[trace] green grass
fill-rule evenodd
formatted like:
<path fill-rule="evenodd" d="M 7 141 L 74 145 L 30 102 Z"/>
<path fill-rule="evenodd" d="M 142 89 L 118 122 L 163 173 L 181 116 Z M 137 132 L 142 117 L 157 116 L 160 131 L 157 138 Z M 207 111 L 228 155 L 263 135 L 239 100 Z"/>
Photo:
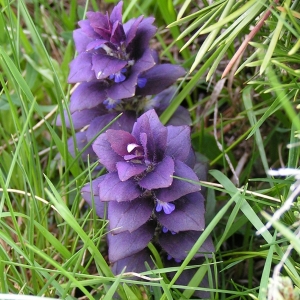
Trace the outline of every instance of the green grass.
<path fill-rule="evenodd" d="M 0 0 L 0 249 L 0 299 L 22 299 L 21 295 L 67 299 L 113 299 L 118 294 L 121 299 L 193 299 L 194 290 L 207 290 L 211 292 L 211 299 L 267 299 L 267 287 L 276 267 L 284 258 L 281 274 L 290 278 L 295 289 L 300 288 L 299 208 L 296 203 L 269 228 L 260 235 L 256 234 L 289 196 L 293 178 L 273 178 L 267 174 L 268 169 L 282 167 L 299 168 L 299 139 L 297 135 L 300 131 L 299 106 L 299 42 L 300 36 L 299 1 L 286 1 L 279 7 L 269 7 L 269 1 L 239 1 L 221 0 L 210 6 L 205 0 L 198 8 L 195 1 L 172 0 L 144 1 L 124 1 L 124 20 L 140 15 L 155 16 L 158 30 L 153 44 L 163 60 L 182 65 L 191 72 L 180 82 L 179 91 L 161 117 L 161 122 L 166 123 L 180 104 L 186 106 L 192 115 L 192 142 L 195 150 L 206 156 L 210 163 L 209 179 L 201 185 L 208 187 L 206 229 L 181 265 L 176 268 L 164 267 L 156 250 L 150 243 L 149 248 L 158 268 L 140 274 L 139 280 L 131 278 L 131 274 L 113 275 L 107 262 L 106 220 L 101 220 L 85 205 L 80 193 L 81 187 L 92 178 L 93 165 L 85 166 L 80 158 L 80 152 L 74 159 L 68 152 L 67 141 L 74 131 L 56 127 L 55 118 L 67 107 L 71 86 L 67 85 L 68 65 L 75 55 L 71 34 L 87 9 L 110 10 L 114 1 L 91 1 L 81 6 L 75 0 L 52 2 L 42 0 L 34 1 L 16 1 Z M 177 285 L 176 280 L 183 270 L 190 268 L 190 261 L 208 235 L 212 235 L 216 250 L 212 258 L 207 258 L 203 265 L 195 266 L 196 274 L 187 286 Z M 258 20 L 269 8 L 271 14 L 241 55 L 239 62 L 229 70 L 225 84 L 220 84 L 223 72 L 237 50 Z M 210 287 L 201 289 L 200 282 L 206 274 Z M 236 169 L 239 185 L 234 185 L 232 169 Z M 288 257 L 284 257 L 289 246 L 295 248 Z M 174 275 L 170 281 L 166 277 L 171 271 Z"/>

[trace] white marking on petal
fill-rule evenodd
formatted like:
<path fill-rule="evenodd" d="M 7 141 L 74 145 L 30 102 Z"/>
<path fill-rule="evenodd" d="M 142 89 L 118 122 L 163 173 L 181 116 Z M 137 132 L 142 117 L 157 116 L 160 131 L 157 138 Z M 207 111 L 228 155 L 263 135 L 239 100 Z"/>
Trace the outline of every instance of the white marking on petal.
<path fill-rule="evenodd" d="M 134 143 L 131 143 L 127 145 L 127 149 L 128 153 L 130 153 L 136 148 L 140 146 Z"/>
<path fill-rule="evenodd" d="M 97 79 L 99 79 L 103 73 L 102 71 L 99 71 L 97 75 Z"/>

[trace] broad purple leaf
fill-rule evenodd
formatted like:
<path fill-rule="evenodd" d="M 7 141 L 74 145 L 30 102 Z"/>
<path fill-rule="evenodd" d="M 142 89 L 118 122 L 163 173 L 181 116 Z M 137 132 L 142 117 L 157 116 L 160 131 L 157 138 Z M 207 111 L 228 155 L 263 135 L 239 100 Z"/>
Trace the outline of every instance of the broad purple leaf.
<path fill-rule="evenodd" d="M 93 149 L 99 158 L 100 163 L 104 165 L 109 172 L 116 171 L 116 163 L 119 161 L 123 160 L 123 158 L 113 151 L 109 142 L 107 138 L 107 133 L 103 133 L 96 139 L 92 146 Z"/>
<path fill-rule="evenodd" d="M 199 153 L 196 153 L 196 164 L 195 164 L 193 169 L 197 175 L 198 179 L 202 181 L 207 181 L 208 168 L 209 166 L 208 159 L 204 156 Z M 201 192 L 204 197 L 206 196 L 206 192 L 207 188 L 203 186 L 201 188 Z"/>
<path fill-rule="evenodd" d="M 119 260 L 130 256 L 139 252 L 145 248 L 152 238 L 154 234 L 155 227 L 150 221 L 142 226 L 138 229 L 131 233 L 127 231 L 119 234 L 114 235 L 108 232 L 107 238 L 108 236 L 109 255 L 109 262 L 115 262 Z"/>
<path fill-rule="evenodd" d="M 96 208 L 96 213 L 100 218 L 104 218 L 106 216 L 104 216 L 106 204 L 105 202 L 100 201 L 99 194 L 99 189 L 98 185 L 104 178 L 105 177 L 101 176 L 89 183 L 83 186 L 82 190 L 81 188 L 81 193 L 83 198 L 89 205 L 92 209 L 94 203 L 95 210 Z"/>
<path fill-rule="evenodd" d="M 113 25 L 110 41 L 115 44 L 120 45 L 126 40 L 126 36 L 124 31 L 123 26 L 120 22 L 121 21 L 116 21 Z"/>
<path fill-rule="evenodd" d="M 120 1 L 113 9 L 110 15 L 110 20 L 112 23 L 119 22 L 121 23 L 122 21 L 122 13 L 123 1 Z"/>
<path fill-rule="evenodd" d="M 167 88 L 174 83 L 175 83 L 178 78 L 184 76 L 186 72 L 182 67 L 176 65 L 166 64 L 158 64 L 141 75 L 142 77 L 147 79 L 146 85 L 142 88 L 137 87 L 137 94 L 142 95 L 150 95 L 157 94 Z"/>
<path fill-rule="evenodd" d="M 108 129 L 106 132 L 107 136 L 107 140 L 108 140 L 111 146 L 111 147 L 118 155 L 123 156 L 129 154 L 127 148 L 129 144 L 137 144 L 137 140 L 128 132 L 122 130 L 118 130 Z"/>
<path fill-rule="evenodd" d="M 207 180 L 208 166 L 208 159 L 204 156 L 198 153 L 196 155 L 196 163 L 194 167 L 194 170 L 197 175 L 199 179 L 200 180 L 205 181 Z"/>
<path fill-rule="evenodd" d="M 166 147 L 167 139 L 167 127 L 163 126 L 158 117 L 154 109 L 148 111 L 138 118 L 136 122 L 133 127 L 132 135 L 138 140 L 140 139 L 141 133 L 145 133 L 147 136 L 147 152 L 149 159 L 153 160 L 158 159 L 162 159 Z"/>
<path fill-rule="evenodd" d="M 174 113 L 167 123 L 167 125 L 172 125 L 176 126 L 185 125 L 189 125 L 189 127 L 192 123 L 191 117 L 189 111 L 185 108 L 181 106 L 179 106 Z"/>
<path fill-rule="evenodd" d="M 191 168 L 194 169 L 194 168 L 196 161 L 196 156 L 194 151 L 191 146 L 188 157 L 187 158 L 187 159 L 183 162 Z"/>
<path fill-rule="evenodd" d="M 80 129 L 85 126 L 87 125 L 100 114 L 101 114 L 102 110 L 97 108 L 96 108 L 92 110 L 86 110 L 78 111 L 74 112 L 71 116 L 71 121 L 70 119 L 68 114 L 66 110 L 64 113 L 65 125 L 67 128 L 71 128 L 71 123 L 72 121 L 74 129 Z M 62 126 L 62 118 L 60 114 L 57 119 L 56 124 L 58 126 Z"/>
<path fill-rule="evenodd" d="M 117 113 L 108 113 L 95 118 L 94 120 L 90 125 L 86 132 L 87 139 L 90 140 L 91 140 L 103 133 L 104 132 L 101 132 L 105 127 L 107 125 L 116 117 L 117 117 Z"/>
<path fill-rule="evenodd" d="M 154 169 L 151 171 L 144 177 L 139 181 L 139 185 L 143 188 L 149 190 L 168 187 L 172 184 L 173 180 L 172 174 L 173 176 L 174 172 L 174 162 L 172 158 L 168 156 L 166 156 L 163 160 L 153 167 Z"/>
<path fill-rule="evenodd" d="M 85 52 L 87 49 L 88 44 L 92 42 L 93 40 L 92 38 L 87 36 L 85 32 L 81 29 L 77 29 L 73 31 L 73 37 L 75 44 L 76 49 L 78 52 L 79 53 Z"/>
<path fill-rule="evenodd" d="M 119 163 L 118 161 L 116 165 L 117 169 L 119 178 L 121 181 L 125 181 L 132 177 L 140 174 L 146 170 L 148 168 L 143 164 L 141 164 L 133 163 L 129 161 L 123 162 L 125 161 L 120 161 Z"/>
<path fill-rule="evenodd" d="M 70 106 L 70 111 L 72 112 L 95 108 L 95 107 L 100 105 L 107 98 L 106 91 L 106 84 L 103 82 L 94 81 L 90 82 L 84 82 L 80 83 L 71 96 L 70 101 L 71 101 Z M 105 109 L 103 105 L 102 111 L 103 109 L 103 113 L 105 113 Z M 98 109 L 100 108 L 99 106 Z"/>
<path fill-rule="evenodd" d="M 96 50 L 100 48 L 101 48 L 101 46 L 105 44 L 106 42 L 107 44 L 107 41 L 103 39 L 95 39 L 93 40 L 87 44 L 86 49 L 86 51 Z"/>
<path fill-rule="evenodd" d="M 155 66 L 156 63 L 153 54 L 154 54 L 153 51 L 147 48 L 145 50 L 140 58 L 138 58 L 134 65 L 132 67 L 132 73 L 137 73 L 138 75 L 145 71 L 150 69 Z"/>
<path fill-rule="evenodd" d="M 159 116 L 160 115 L 161 115 L 169 105 L 176 94 L 177 90 L 177 86 L 170 86 L 170 87 L 164 90 L 155 96 L 147 106 L 144 111 L 154 108 Z M 181 126 L 182 125 L 191 125 L 192 122 L 189 111 L 185 108 L 181 106 L 179 106 L 174 113 L 167 123 L 167 125 Z M 136 94 L 138 94 L 138 91 L 136 91 Z"/>
<path fill-rule="evenodd" d="M 109 28 L 109 21 L 107 17 L 107 15 L 105 15 L 100 12 L 88 11 L 86 14 L 86 16 L 89 22 L 91 27 L 104 28 L 110 29 Z"/>
<path fill-rule="evenodd" d="M 88 141 L 89 141 L 98 136 L 101 131 L 106 126 L 115 118 L 118 116 L 118 113 L 108 113 L 94 119 L 91 123 L 88 129 L 87 128 L 86 134 Z M 120 129 L 127 131 L 131 133 L 133 125 L 136 119 L 135 114 L 129 111 L 126 111 L 116 121 L 109 126 L 109 129 L 121 130 Z"/>
<path fill-rule="evenodd" d="M 147 145 L 148 137 L 147 139 L 147 134 L 145 133 L 141 133 L 140 135 L 140 139 L 139 139 L 144 152 L 144 159 L 145 161 L 149 161 L 148 152 Z"/>
<path fill-rule="evenodd" d="M 200 192 L 195 192 L 182 197 L 174 202 L 175 206 L 175 210 L 170 214 L 161 213 L 157 213 L 157 217 L 159 222 L 169 230 L 173 232 L 188 231 L 188 230 L 203 231 L 205 227 L 205 220 L 204 216 L 205 212 L 204 203 L 204 198 Z"/>
<path fill-rule="evenodd" d="M 112 265 L 112 272 L 116 275 L 120 274 L 124 269 L 126 266 L 125 272 L 131 272 L 140 273 L 146 271 L 146 263 L 151 267 L 149 268 L 153 268 L 154 266 L 153 260 L 151 259 L 151 255 L 150 251 L 146 248 L 133 255 L 117 261 Z"/>
<path fill-rule="evenodd" d="M 171 101 L 174 97 L 177 91 L 177 87 L 173 85 L 159 93 L 153 98 L 152 99 L 148 108 L 149 109 L 153 108 L 159 113 L 157 114 L 161 113 L 170 105 Z"/>
<path fill-rule="evenodd" d="M 133 53 L 134 57 L 137 58 L 141 57 L 142 53 L 147 50 L 149 46 L 149 42 L 156 32 L 157 28 L 156 27 L 152 25 L 154 21 L 154 17 L 147 17 L 149 18 L 144 18 L 139 25 L 134 39 L 132 39 L 132 42 L 127 44 L 127 47 L 129 51 Z"/>
<path fill-rule="evenodd" d="M 142 16 L 140 16 L 136 19 L 132 19 L 128 21 L 128 22 L 123 25 L 124 30 L 126 34 L 126 45 L 127 45 L 135 38 L 137 29 L 138 29 L 139 24 L 140 24 L 144 17 Z"/>
<path fill-rule="evenodd" d="M 89 20 L 85 19 L 86 20 L 80 20 L 78 23 L 79 27 L 80 25 L 80 30 L 82 30 L 83 34 L 84 34 L 89 38 L 93 39 L 97 39 L 101 38 L 99 36 L 94 30 L 91 26 Z M 82 41 L 78 40 L 78 44 L 79 43 Z M 77 51 L 77 48 L 76 49 Z"/>
<path fill-rule="evenodd" d="M 144 197 L 142 198 L 138 198 L 131 201 L 123 202 L 118 202 L 112 201 L 109 203 L 108 210 L 109 227 L 113 234 L 118 234 L 121 232 L 126 231 L 133 232 L 141 226 L 145 224 L 150 218 L 154 205 L 152 197 Z"/>
<path fill-rule="evenodd" d="M 86 13 L 87 18 L 90 22 L 90 26 L 93 28 L 96 33 L 100 35 L 99 38 L 101 38 L 101 37 L 109 41 L 111 28 L 110 23 L 108 17 L 99 12 L 94 12 L 90 11 Z"/>
<path fill-rule="evenodd" d="M 78 55 L 70 64 L 70 72 L 68 78 L 68 83 L 75 83 L 79 82 L 90 81 L 94 79 L 96 79 L 93 71 L 92 70 L 92 54 L 85 52 L 83 52 Z"/>
<path fill-rule="evenodd" d="M 176 234 L 173 234 L 169 232 L 160 234 L 159 241 L 160 244 L 165 251 L 175 259 L 184 260 L 193 246 L 194 246 L 200 236 L 201 236 L 202 232 L 196 231 L 186 231 L 184 232 L 180 232 Z M 211 237 L 208 237 L 194 257 L 201 257 L 206 255 L 210 258 L 210 253 L 215 251 L 213 243 Z"/>
<path fill-rule="evenodd" d="M 85 132 L 78 132 L 72 137 L 68 139 L 68 150 L 72 156 L 73 157 L 75 158 L 78 153 L 82 151 L 84 147 L 86 147 L 88 143 L 87 139 L 86 134 Z M 91 145 L 81 154 L 82 159 L 87 162 L 88 158 L 91 161 L 96 161 L 97 157 L 94 152 Z"/>
<path fill-rule="evenodd" d="M 126 79 L 125 81 L 112 85 L 107 91 L 108 97 L 112 98 L 113 99 L 124 99 L 133 97 L 135 94 L 136 87 L 137 85 L 138 75 L 142 72 L 152 67 L 155 63 L 150 50 L 148 50 L 144 52 L 142 57 L 138 60 L 135 63 L 131 68 L 131 71 L 129 75 Z"/>
<path fill-rule="evenodd" d="M 137 84 L 137 75 L 139 74 L 135 74 L 131 72 L 131 74 L 125 79 L 127 80 L 118 83 L 114 83 L 112 86 L 107 89 L 107 94 L 109 98 L 118 100 L 119 99 L 124 99 L 133 97 L 135 94 L 135 88 Z"/>
<path fill-rule="evenodd" d="M 181 161 L 185 161 L 189 154 L 191 147 L 190 127 L 188 126 L 173 126 L 169 125 L 171 126 L 167 126 L 168 133 L 167 140 L 167 144 L 165 154 L 170 156 Z"/>
<path fill-rule="evenodd" d="M 95 76 L 98 80 L 107 78 L 107 77 L 120 71 L 126 66 L 127 62 L 126 60 L 122 60 L 114 57 L 112 56 L 102 54 L 98 53 L 100 54 L 94 55 L 92 57 L 92 68 L 95 72 Z"/>
<path fill-rule="evenodd" d="M 185 179 L 194 181 L 195 183 L 191 183 L 180 179 L 173 178 L 173 182 L 171 186 L 167 188 L 161 189 L 156 190 L 155 193 L 157 198 L 162 201 L 168 202 L 176 200 L 187 194 L 200 191 L 200 185 L 196 182 L 198 182 L 198 178 L 193 170 L 184 163 L 178 160 L 175 160 L 175 169 L 174 176 L 180 177 Z"/>
<path fill-rule="evenodd" d="M 117 172 L 112 172 L 105 175 L 103 181 L 99 185 L 99 196 L 102 201 L 117 201 L 119 202 L 132 200 L 140 196 L 142 192 L 136 184 L 133 178 L 123 182 L 119 179 Z"/>

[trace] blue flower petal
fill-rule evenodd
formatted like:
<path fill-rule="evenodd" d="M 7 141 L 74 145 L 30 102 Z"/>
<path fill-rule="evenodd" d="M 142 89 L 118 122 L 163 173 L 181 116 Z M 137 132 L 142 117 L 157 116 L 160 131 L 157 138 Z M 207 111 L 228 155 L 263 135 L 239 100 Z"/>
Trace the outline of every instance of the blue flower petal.
<path fill-rule="evenodd" d="M 137 83 L 138 87 L 140 88 L 144 88 L 147 82 L 147 78 L 138 78 Z"/>
<path fill-rule="evenodd" d="M 118 83 L 122 82 L 126 80 L 126 76 L 120 72 L 116 73 L 115 72 L 114 80 L 117 84 Z"/>
<path fill-rule="evenodd" d="M 175 205 L 172 203 L 164 202 L 157 199 L 156 210 L 158 212 L 162 211 L 163 208 L 164 213 L 167 214 L 171 214 L 175 209 Z"/>

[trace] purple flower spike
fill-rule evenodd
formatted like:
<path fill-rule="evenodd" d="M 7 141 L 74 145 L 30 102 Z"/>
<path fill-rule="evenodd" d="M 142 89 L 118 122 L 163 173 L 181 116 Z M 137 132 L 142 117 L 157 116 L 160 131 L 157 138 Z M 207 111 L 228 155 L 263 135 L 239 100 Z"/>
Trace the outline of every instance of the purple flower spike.
<path fill-rule="evenodd" d="M 109 129 L 98 137 L 93 144 L 93 149 L 108 172 L 94 181 L 91 189 L 88 185 L 84 187 L 83 192 L 84 198 L 91 204 L 92 197 L 87 193 L 91 191 L 94 195 L 94 204 L 99 213 L 102 206 L 98 202 L 107 204 L 109 226 L 110 232 L 108 236 L 109 246 L 109 260 L 119 267 L 134 257 L 144 257 L 145 248 L 152 239 L 159 242 L 161 248 L 171 255 L 174 260 L 179 261 L 185 258 L 187 254 L 204 229 L 204 199 L 198 184 L 198 178 L 193 169 L 196 162 L 190 142 L 190 130 L 188 126 L 163 126 L 154 110 L 149 110 L 136 120 L 131 133 L 120 129 Z M 213 252 L 213 244 L 209 238 L 200 251 Z M 172 178 L 174 175 L 194 181 L 194 183 Z M 198 171 L 201 176 L 204 171 Z"/>
<path fill-rule="evenodd" d="M 122 24 L 122 9 L 123 3 L 122 1 L 112 10 L 111 15 L 98 12 L 86 12 L 87 19 L 78 22 L 80 28 L 74 31 L 73 36 L 78 55 L 70 64 L 70 71 L 68 79 L 68 83 L 81 83 L 78 88 L 80 92 L 75 92 L 71 99 L 72 112 L 85 109 L 92 109 L 97 105 L 101 105 L 105 101 L 104 105 L 108 110 L 115 109 L 115 105 L 109 104 L 126 99 L 126 107 L 136 111 L 136 100 L 145 96 L 159 93 L 172 84 L 180 77 L 184 75 L 186 71 L 181 67 L 168 64 L 158 65 L 157 53 L 149 49 L 149 42 L 156 32 L 156 27 L 152 24 L 154 19 L 141 17 L 129 20 L 126 24 Z M 140 113 L 145 109 L 140 106 Z M 107 103 L 107 98 L 112 99 Z M 97 90 L 99 94 L 97 98 Z"/>

